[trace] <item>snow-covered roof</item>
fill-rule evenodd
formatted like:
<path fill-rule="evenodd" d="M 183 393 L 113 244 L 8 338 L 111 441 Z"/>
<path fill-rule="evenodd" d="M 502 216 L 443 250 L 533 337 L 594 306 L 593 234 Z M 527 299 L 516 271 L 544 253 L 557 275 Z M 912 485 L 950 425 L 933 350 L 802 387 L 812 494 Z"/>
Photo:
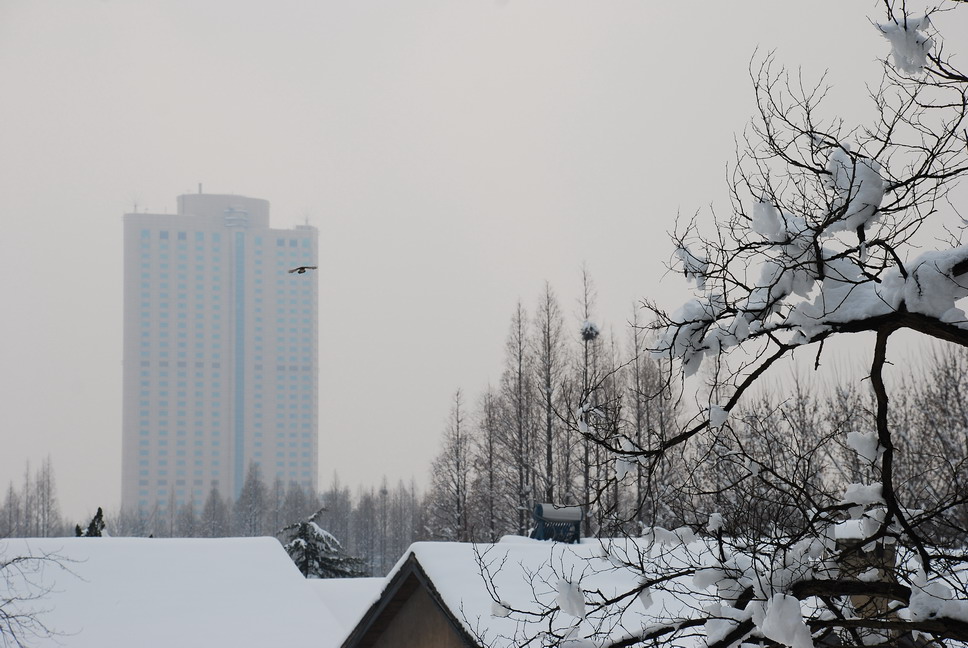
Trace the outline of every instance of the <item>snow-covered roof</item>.
<path fill-rule="evenodd" d="M 456 625 L 479 645 L 514 647 L 549 629 L 549 619 L 542 613 L 555 606 L 561 609 L 550 622 L 554 630 L 576 640 L 592 638 L 595 644 L 610 643 L 655 626 L 660 616 L 666 619 L 687 612 L 688 601 L 680 600 L 672 593 L 659 591 L 625 599 L 604 609 L 598 609 L 599 594 L 609 597 L 637 589 L 642 573 L 628 567 L 627 563 L 650 559 L 650 552 L 664 552 L 663 561 L 675 561 L 675 551 L 688 551 L 687 546 L 669 547 L 660 542 L 585 539 L 576 545 L 509 536 L 494 544 L 480 544 L 441 542 L 419 542 L 412 545 L 388 576 L 384 597 L 393 596 L 395 582 L 417 569 L 428 579 L 428 589 Z M 355 634 L 359 637 L 387 605 L 382 599 L 367 612 Z"/>
<path fill-rule="evenodd" d="M 331 642 L 323 645 L 339 646 L 344 638 L 355 626 L 366 610 L 379 599 L 387 580 L 378 576 L 371 578 L 342 578 L 308 579 L 307 583 L 337 623 L 330 635 Z"/>
<path fill-rule="evenodd" d="M 346 632 L 348 608 L 324 606 L 319 598 L 327 595 L 304 579 L 277 541 L 269 538 L 179 539 L 102 538 L 0 539 L 0 561 L 24 555 L 57 557 L 57 561 L 41 563 L 38 572 L 31 569 L 8 585 L 27 594 L 46 593 L 38 599 L 21 603 L 21 610 L 34 611 L 47 627 L 57 633 L 56 644 L 65 648 L 116 646 L 138 646 L 142 648 L 222 646 L 236 648 L 297 645 L 338 646 Z"/>

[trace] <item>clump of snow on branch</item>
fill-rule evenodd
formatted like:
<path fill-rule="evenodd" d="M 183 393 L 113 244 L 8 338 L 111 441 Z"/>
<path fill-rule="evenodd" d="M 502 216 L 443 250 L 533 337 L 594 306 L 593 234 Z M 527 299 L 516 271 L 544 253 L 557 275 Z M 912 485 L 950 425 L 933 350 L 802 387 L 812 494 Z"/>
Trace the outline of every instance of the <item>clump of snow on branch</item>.
<path fill-rule="evenodd" d="M 714 405 L 709 408 L 708 414 L 710 427 L 716 429 L 721 428 L 727 421 L 729 413 L 725 408 L 717 405 Z"/>
<path fill-rule="evenodd" d="M 937 317 L 945 322 L 964 322 L 966 318 L 963 311 L 955 306 L 955 302 L 968 296 L 968 275 L 962 265 L 968 258 L 968 245 L 963 245 L 952 249 L 926 252 L 909 264 L 909 272 L 906 278 L 896 273 L 886 278 L 878 292 L 879 296 L 893 308 L 898 309 L 902 303 L 909 311 Z"/>
<path fill-rule="evenodd" d="M 857 576 L 857 579 L 862 582 L 878 582 L 881 578 L 881 570 L 874 568 L 869 568 Z"/>
<path fill-rule="evenodd" d="M 592 434 L 595 430 L 595 421 L 601 419 L 603 415 L 602 411 L 598 408 L 593 406 L 587 402 L 583 402 L 575 411 L 575 419 L 578 430 L 582 435 L 587 435 Z"/>
<path fill-rule="evenodd" d="M 813 562 L 825 551 L 825 545 L 822 540 L 813 538 L 806 538 L 796 543 L 785 552 L 779 552 L 768 566 L 761 570 L 766 577 L 765 582 L 768 586 L 768 592 L 788 592 L 794 583 L 809 577 L 813 571 Z"/>
<path fill-rule="evenodd" d="M 918 621 L 939 618 L 949 618 L 968 623 L 968 601 L 957 599 L 950 587 L 938 580 L 929 581 L 922 570 L 915 577 L 909 607 L 909 614 L 913 620 Z"/>
<path fill-rule="evenodd" d="M 905 16 L 898 20 L 886 23 L 880 23 L 876 26 L 882 34 L 891 44 L 891 51 L 895 66 L 902 71 L 909 74 L 915 74 L 921 72 L 927 63 L 927 58 L 933 46 L 933 40 L 924 33 L 930 26 L 930 20 L 928 16 L 917 18 Z"/>
<path fill-rule="evenodd" d="M 508 617 L 511 612 L 509 604 L 505 601 L 493 601 L 492 606 L 491 612 L 492 616 L 500 618 Z"/>
<path fill-rule="evenodd" d="M 884 523 L 887 510 L 883 507 L 877 507 L 867 510 L 866 505 L 859 505 L 849 511 L 851 519 L 838 523 L 834 529 L 834 534 L 837 540 L 864 540 L 873 536 Z"/>
<path fill-rule="evenodd" d="M 580 588 L 575 584 L 561 577 L 558 582 L 558 592 L 556 601 L 562 612 L 578 618 L 584 618 L 586 614 L 585 602 Z"/>
<path fill-rule="evenodd" d="M 778 209 L 770 203 L 763 201 L 759 201 L 753 205 L 751 226 L 754 232 L 762 236 L 768 241 L 774 243 L 781 243 L 789 238 L 784 217 Z"/>
<path fill-rule="evenodd" d="M 882 491 L 883 487 L 881 483 L 876 482 L 870 484 L 854 483 L 847 486 L 842 504 L 852 504 L 861 505 L 882 504 L 884 503 Z"/>
<path fill-rule="evenodd" d="M 711 645 L 720 641 L 736 627 L 737 623 L 748 619 L 750 615 L 750 610 L 740 610 L 727 606 L 715 603 L 706 607 L 704 611 L 709 616 L 704 625 L 706 636 L 706 643 Z"/>
<path fill-rule="evenodd" d="M 831 206 L 834 212 L 843 210 L 844 214 L 830 225 L 829 231 L 855 231 L 859 228 L 867 228 L 877 216 L 877 211 L 883 201 L 886 184 L 880 174 L 880 165 L 874 160 L 857 155 L 851 155 L 849 146 L 842 144 L 833 148 L 828 160 L 829 185 L 836 197 Z"/>
<path fill-rule="evenodd" d="M 646 610 L 652 607 L 654 603 L 651 588 L 645 584 L 646 579 L 643 575 L 642 580 L 642 588 L 637 595 L 640 602 Z"/>
<path fill-rule="evenodd" d="M 656 353 L 658 355 L 668 352 L 682 360 L 683 369 L 687 376 L 696 373 L 706 352 L 710 347 L 705 344 L 705 338 L 710 325 L 716 318 L 718 313 L 715 307 L 709 299 L 694 299 L 685 304 L 673 314 L 672 319 L 680 325 L 667 328 L 659 342 Z"/>
<path fill-rule="evenodd" d="M 911 188 L 898 183 L 895 152 L 913 148 L 902 139 L 900 123 L 912 127 L 917 137 L 926 108 L 917 102 L 899 108 L 894 120 L 875 132 L 852 130 L 854 142 L 843 141 L 843 129 L 815 130 L 812 101 L 804 96 L 797 105 L 805 114 L 783 105 L 771 108 L 786 114 L 764 115 L 765 158 L 787 163 L 790 175 L 784 179 L 761 165 L 749 173 L 747 188 L 754 192 L 752 208 L 720 231 L 720 238 L 703 239 L 692 227 L 676 238 L 675 264 L 694 285 L 698 296 L 668 316 L 663 313 L 653 354 L 679 360 L 684 378 L 695 374 L 706 357 L 718 355 L 753 338 L 773 337 L 780 343 L 799 345 L 814 342 L 846 324 L 906 311 L 926 315 L 942 322 L 968 328 L 968 316 L 956 302 L 968 297 L 968 293 L 968 246 L 926 253 L 909 263 L 894 236 L 903 232 L 893 220 Z M 899 15 L 877 26 L 890 43 L 895 66 L 908 73 L 922 72 L 934 47 L 930 18 Z M 803 146 L 793 141 L 787 151 L 782 137 L 770 129 L 790 115 L 802 120 Z M 925 150 L 926 163 L 957 170 L 959 164 L 947 161 L 947 155 L 961 155 L 959 127 L 955 126 L 953 146 L 941 154 Z M 937 180 L 926 166 L 918 180 Z M 773 88 L 766 71 L 761 92 Z M 935 108 L 957 107 L 957 98 L 949 105 L 940 102 Z M 753 144 L 753 160 L 761 153 Z M 887 103 L 880 110 L 892 110 Z"/>
<path fill-rule="evenodd" d="M 724 519 L 721 513 L 715 512 L 709 515 L 709 517 L 706 529 L 709 533 L 715 533 L 721 530 L 724 525 Z"/>
<path fill-rule="evenodd" d="M 619 482 L 623 482 L 631 475 L 635 475 L 640 464 L 637 456 L 632 454 L 636 449 L 635 445 L 627 438 L 622 437 L 620 444 L 622 451 L 630 454 L 617 454 L 615 461 L 615 470 L 616 478 Z"/>
<path fill-rule="evenodd" d="M 684 526 L 674 530 L 669 530 L 656 526 L 647 530 L 643 535 L 643 540 L 649 543 L 663 547 L 672 547 L 689 544 L 697 539 L 695 532 L 689 526 Z"/>
<path fill-rule="evenodd" d="M 765 637 L 792 648 L 812 648 L 814 644 L 810 632 L 803 619 L 799 600 L 789 595 L 780 593 L 775 595 L 765 604 L 765 612 L 759 605 L 754 611 L 753 620 Z"/>
<path fill-rule="evenodd" d="M 704 590 L 716 585 L 726 577 L 723 570 L 716 568 L 707 568 L 697 570 L 693 578 L 693 583 L 696 588 L 700 590 Z"/>
<path fill-rule="evenodd" d="M 872 464 L 879 458 L 883 450 L 879 446 L 876 432 L 855 432 L 847 433 L 846 440 L 847 446 L 855 452 L 862 460 Z"/>
<path fill-rule="evenodd" d="M 709 264 L 707 260 L 698 256 L 685 245 L 681 245 L 676 248 L 675 253 L 682 264 L 684 276 L 689 280 L 695 281 L 697 288 L 701 290 L 705 288 L 705 282 Z"/>
<path fill-rule="evenodd" d="M 956 304 L 968 296 L 968 244 L 947 250 L 926 252 L 907 264 L 907 270 L 897 267 L 886 270 L 879 284 L 868 280 L 862 260 L 850 256 L 837 246 L 819 246 L 820 260 L 804 223 L 761 201 L 754 206 L 753 229 L 769 242 L 759 266 L 759 276 L 744 299 L 737 300 L 731 309 L 721 293 L 711 291 L 682 305 L 670 317 L 653 350 L 654 356 L 679 358 L 685 377 L 694 375 L 704 360 L 742 344 L 751 336 L 774 331 L 789 331 L 788 339 L 797 344 L 807 343 L 833 326 L 905 310 L 930 316 L 960 326 L 968 326 L 968 315 Z M 885 189 L 874 162 L 863 157 L 852 163 L 846 147 L 837 147 L 831 155 L 832 182 L 840 197 L 843 216 L 830 222 L 824 231 L 828 238 L 841 231 L 865 230 L 876 220 Z M 717 415 L 711 407 L 709 414 L 712 428 Z"/>

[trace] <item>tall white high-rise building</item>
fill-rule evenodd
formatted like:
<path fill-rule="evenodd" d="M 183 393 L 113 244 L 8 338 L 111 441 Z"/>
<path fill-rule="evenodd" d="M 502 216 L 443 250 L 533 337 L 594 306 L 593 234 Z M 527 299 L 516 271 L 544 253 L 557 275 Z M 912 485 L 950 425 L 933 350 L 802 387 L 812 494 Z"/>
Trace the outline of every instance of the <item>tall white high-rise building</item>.
<path fill-rule="evenodd" d="M 263 479 L 270 484 L 277 478 L 315 492 L 317 481 L 318 381 L 317 272 L 289 273 L 292 268 L 317 265 L 317 229 L 307 226 L 277 230 L 269 227 L 269 202 L 260 199 L 199 193 L 179 196 L 177 214 L 130 213 L 124 216 L 124 320 L 122 506 L 125 510 L 166 511 L 171 501 L 178 507 L 191 500 L 199 508 L 214 485 L 224 497 L 238 497 L 250 462 L 259 463 Z"/>

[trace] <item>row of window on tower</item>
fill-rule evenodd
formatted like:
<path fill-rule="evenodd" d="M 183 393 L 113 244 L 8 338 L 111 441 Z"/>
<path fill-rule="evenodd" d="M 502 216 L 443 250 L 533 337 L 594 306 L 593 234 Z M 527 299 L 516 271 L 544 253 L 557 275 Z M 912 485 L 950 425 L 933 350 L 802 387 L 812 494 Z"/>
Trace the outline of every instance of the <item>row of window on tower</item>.
<path fill-rule="evenodd" d="M 290 247 L 295 248 L 300 246 L 300 240 L 302 247 L 310 247 L 311 241 L 309 238 L 275 238 L 275 243 L 277 247 Z M 173 239 L 179 241 L 188 241 L 188 233 L 184 231 L 179 231 L 159 230 L 157 232 L 159 240 L 167 241 Z M 217 243 L 221 242 L 221 233 L 212 231 L 209 235 L 213 243 Z M 205 232 L 194 232 L 194 240 L 197 242 L 204 242 L 205 238 Z M 144 228 L 141 232 L 141 238 L 146 239 L 151 238 L 151 231 Z M 257 235 L 254 239 L 256 245 L 262 245 L 262 237 Z"/>

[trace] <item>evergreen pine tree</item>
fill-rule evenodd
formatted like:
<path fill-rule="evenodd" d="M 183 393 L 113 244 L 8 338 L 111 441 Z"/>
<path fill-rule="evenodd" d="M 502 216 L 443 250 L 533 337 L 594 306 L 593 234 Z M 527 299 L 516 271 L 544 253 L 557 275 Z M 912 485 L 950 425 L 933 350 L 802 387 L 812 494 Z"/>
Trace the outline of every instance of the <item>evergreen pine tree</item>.
<path fill-rule="evenodd" d="M 277 534 L 284 539 L 284 547 L 302 574 L 308 578 L 349 578 L 366 576 L 365 562 L 361 559 L 349 555 L 334 536 L 317 525 L 315 520 L 325 509 L 321 509 L 311 516 L 284 528 Z"/>
<path fill-rule="evenodd" d="M 103 517 L 103 511 L 101 507 L 98 507 L 97 512 L 85 530 L 83 530 L 79 525 L 75 525 L 75 537 L 102 537 L 102 533 L 105 527 L 105 523 Z"/>

